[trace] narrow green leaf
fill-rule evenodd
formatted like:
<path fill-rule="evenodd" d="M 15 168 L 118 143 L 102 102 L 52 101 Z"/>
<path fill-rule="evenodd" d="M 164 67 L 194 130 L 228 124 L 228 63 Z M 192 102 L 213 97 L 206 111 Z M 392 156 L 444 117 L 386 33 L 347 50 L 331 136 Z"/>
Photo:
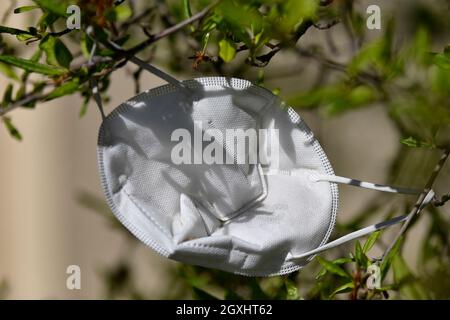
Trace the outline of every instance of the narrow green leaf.
<path fill-rule="evenodd" d="M 89 104 L 90 98 L 91 98 L 90 96 L 86 96 L 84 100 L 81 109 L 80 107 L 79 117 L 81 118 L 85 116 L 87 112 Z"/>
<path fill-rule="evenodd" d="M 183 0 L 183 12 L 186 19 L 191 17 L 192 15 L 191 9 L 190 6 L 190 0 Z"/>
<path fill-rule="evenodd" d="M 351 275 L 349 274 L 342 268 L 336 264 L 333 263 L 320 257 L 317 257 L 318 260 L 321 265 L 329 272 L 345 278 L 351 278 Z"/>
<path fill-rule="evenodd" d="M 353 261 L 351 258 L 343 257 L 345 258 L 339 258 L 335 260 L 331 261 L 335 264 L 340 265 L 347 263 L 349 263 Z"/>
<path fill-rule="evenodd" d="M 31 11 L 32 10 L 40 8 L 38 7 L 40 6 L 35 6 L 32 5 L 28 6 L 22 6 L 15 9 L 14 10 L 14 14 L 17 14 Z"/>
<path fill-rule="evenodd" d="M 30 35 L 32 34 L 28 31 L 22 30 L 19 29 L 2 26 L 0 26 L 0 34 L 3 33 L 14 35 L 21 35 L 25 34 Z"/>
<path fill-rule="evenodd" d="M 404 238 L 400 238 L 396 243 L 393 248 L 384 259 L 383 262 L 380 267 L 381 271 L 381 279 L 383 280 L 387 274 L 388 271 L 391 265 L 393 259 L 398 253 L 401 247 L 401 246 L 403 239 Z"/>
<path fill-rule="evenodd" d="M 67 8 L 72 4 L 76 4 L 77 2 L 78 1 L 62 0 L 57 0 L 59 1 L 51 0 L 34 0 L 34 2 L 40 6 L 42 8 L 47 11 L 62 17 L 66 17 L 68 16 L 67 12 Z"/>
<path fill-rule="evenodd" d="M 5 55 L 0 55 L 0 62 L 1 62 L 23 69 L 29 72 L 33 72 L 46 75 L 53 76 L 57 76 L 62 75 L 68 72 L 68 70 L 63 68 L 47 65 L 42 64 L 13 56 Z"/>
<path fill-rule="evenodd" d="M 330 297 L 332 297 L 338 294 L 342 294 L 343 293 L 349 292 L 354 289 L 354 284 L 353 282 L 349 282 L 339 287 L 332 293 Z"/>
<path fill-rule="evenodd" d="M 402 139 L 399 141 L 403 144 L 409 147 L 414 148 L 432 148 L 434 147 L 433 144 L 428 143 L 423 141 L 419 141 L 419 140 L 413 137 L 407 137 L 409 138 Z"/>
<path fill-rule="evenodd" d="M 20 34 L 15 37 L 20 41 L 24 42 L 32 40 L 32 39 L 36 39 L 36 36 L 29 34 Z"/>
<path fill-rule="evenodd" d="M 12 102 L 13 86 L 12 84 L 8 84 L 8 85 L 5 91 L 3 98 L 3 100 L 0 105 L 1 107 L 5 107 Z"/>
<path fill-rule="evenodd" d="M 46 99 L 47 101 L 55 99 L 64 96 L 69 95 L 75 92 L 79 89 L 80 84 L 79 83 L 79 78 L 75 78 L 71 80 L 56 88 L 48 95 Z"/>
<path fill-rule="evenodd" d="M 380 235 L 381 234 L 380 231 L 378 231 L 373 233 L 368 237 L 368 238 L 365 243 L 363 247 L 363 253 L 366 253 L 373 247 Z"/>
<path fill-rule="evenodd" d="M 20 133 L 17 129 L 13 124 L 11 118 L 7 117 L 2 117 L 4 123 L 11 136 L 20 141 L 21 139 L 22 141 L 22 137 Z"/>
<path fill-rule="evenodd" d="M 229 62 L 234 59 L 236 53 L 236 49 L 233 42 L 230 40 L 226 39 L 222 39 L 219 43 L 219 56 L 221 57 L 223 61 L 228 62 Z"/>
<path fill-rule="evenodd" d="M 0 72 L 2 73 L 9 78 L 15 80 L 19 81 L 19 78 L 15 72 L 12 67 L 4 63 L 0 63 Z"/>
<path fill-rule="evenodd" d="M 70 64 L 73 59 L 73 57 L 71 53 L 61 40 L 58 38 L 53 36 L 47 35 L 41 41 L 39 46 L 41 50 L 43 50 L 46 54 L 46 62 L 51 65 L 57 66 L 61 66 L 69 69 Z"/>

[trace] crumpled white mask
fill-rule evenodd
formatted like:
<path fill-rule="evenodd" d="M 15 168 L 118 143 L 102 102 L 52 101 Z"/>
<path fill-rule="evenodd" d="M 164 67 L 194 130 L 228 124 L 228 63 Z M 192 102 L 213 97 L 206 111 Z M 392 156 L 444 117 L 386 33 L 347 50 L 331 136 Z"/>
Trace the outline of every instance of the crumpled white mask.
<path fill-rule="evenodd" d="M 220 77 L 208 77 L 179 82 L 164 74 L 165 79 L 172 83 L 142 93 L 122 104 L 103 120 L 100 130 L 98 144 L 98 164 L 103 188 L 109 205 L 115 215 L 136 237 L 163 256 L 182 262 L 250 276 L 266 276 L 290 273 L 304 266 L 319 252 L 387 226 L 403 221 L 404 216 L 360 230 L 326 245 L 335 223 L 338 206 L 338 189 L 336 183 L 345 183 L 383 191 L 415 193 L 415 191 L 386 187 L 335 176 L 329 160 L 311 131 L 297 113 L 269 91 L 245 80 Z M 209 128 L 224 132 L 228 129 L 277 129 L 279 141 L 277 148 L 278 159 L 269 163 L 191 164 L 174 164 L 173 151 L 178 142 L 173 140 L 174 130 L 181 129 L 193 135 Z M 215 141 L 225 152 L 235 156 L 225 141 Z M 272 146 L 266 142 L 266 152 L 270 153 Z M 141 62 L 135 58 L 131 60 L 143 66 Z M 427 201 L 434 195 L 430 192 Z M 248 152 L 244 158 L 251 157 Z"/>

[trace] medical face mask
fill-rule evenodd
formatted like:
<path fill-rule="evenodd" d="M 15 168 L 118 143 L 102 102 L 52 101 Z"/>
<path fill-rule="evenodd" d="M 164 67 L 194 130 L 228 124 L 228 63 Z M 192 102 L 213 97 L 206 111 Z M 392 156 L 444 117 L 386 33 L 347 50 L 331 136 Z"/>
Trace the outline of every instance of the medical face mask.
<path fill-rule="evenodd" d="M 338 184 L 342 183 L 387 192 L 417 194 L 416 190 L 388 187 L 336 176 L 326 155 L 313 133 L 297 113 L 269 91 L 245 80 L 221 77 L 206 77 L 181 82 L 134 57 L 129 60 L 168 81 L 169 84 L 142 93 L 121 104 L 102 121 L 98 141 L 98 161 L 101 180 L 108 204 L 115 215 L 128 230 L 144 243 L 163 256 L 184 263 L 219 269 L 248 276 L 265 276 L 285 274 L 301 269 L 318 253 L 385 227 L 404 221 L 405 215 L 356 231 L 327 244 L 334 227 L 338 208 Z M 422 205 L 424 206 L 434 197 L 431 191 Z M 96 91 L 96 101 L 101 105 Z"/>

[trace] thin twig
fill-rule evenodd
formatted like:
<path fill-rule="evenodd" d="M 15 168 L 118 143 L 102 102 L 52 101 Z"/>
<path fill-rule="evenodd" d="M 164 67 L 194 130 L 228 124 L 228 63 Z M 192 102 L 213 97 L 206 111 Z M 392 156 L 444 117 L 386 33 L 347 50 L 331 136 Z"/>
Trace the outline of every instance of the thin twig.
<path fill-rule="evenodd" d="M 381 259 L 383 261 L 388 255 L 392 250 L 397 242 L 405 233 L 408 229 L 413 219 L 419 211 L 422 206 L 425 199 L 427 195 L 431 190 L 435 182 L 435 181 L 444 165 L 450 154 L 450 146 L 446 149 L 445 149 L 441 157 L 428 180 L 423 191 L 420 195 L 414 206 L 408 215 L 406 219 L 401 228 L 389 246 L 384 253 Z"/>
<path fill-rule="evenodd" d="M 214 2 L 206 7 L 201 11 L 189 18 L 173 26 L 168 28 L 157 34 L 150 37 L 146 40 L 128 50 L 127 49 L 127 54 L 133 55 L 141 51 L 147 47 L 155 42 L 172 34 L 178 31 L 188 25 L 205 17 L 210 11 L 213 7 L 217 5 L 217 2 Z"/>
<path fill-rule="evenodd" d="M 17 101 L 10 104 L 6 107 L 2 108 L 0 108 L 0 116 L 4 116 L 7 113 L 19 107 L 30 103 L 35 102 L 45 97 L 43 94 L 39 93 L 32 93 Z"/>

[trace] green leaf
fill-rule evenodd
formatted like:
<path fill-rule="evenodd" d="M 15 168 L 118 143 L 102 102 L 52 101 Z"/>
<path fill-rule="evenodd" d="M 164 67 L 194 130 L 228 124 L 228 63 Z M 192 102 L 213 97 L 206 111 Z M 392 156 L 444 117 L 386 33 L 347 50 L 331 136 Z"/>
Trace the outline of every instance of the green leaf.
<path fill-rule="evenodd" d="M 114 9 L 115 13 L 115 20 L 121 22 L 125 21 L 133 15 L 132 9 L 131 9 L 129 5 L 125 4 L 121 4 L 123 5 L 116 6 Z"/>
<path fill-rule="evenodd" d="M 65 74 L 68 70 L 63 68 L 42 64 L 13 56 L 5 55 L 0 55 L 0 61 L 5 63 L 25 70 L 29 72 L 33 72 L 46 75 L 53 76 L 57 76 Z"/>
<path fill-rule="evenodd" d="M 82 37 L 81 38 L 81 51 L 84 57 L 87 59 L 90 57 L 91 49 L 92 51 L 93 41 L 87 34 L 83 33 Z"/>
<path fill-rule="evenodd" d="M 373 247 L 380 235 L 381 234 L 380 231 L 378 231 L 373 233 L 368 237 L 368 238 L 365 243 L 363 247 L 363 253 L 367 253 Z"/>
<path fill-rule="evenodd" d="M 68 70 L 63 68 L 47 65 L 42 64 L 13 56 L 5 55 L 0 55 L 0 62 L 1 62 L 23 69 L 30 72 L 33 72 L 50 76 L 57 76 L 62 75 L 68 72 Z"/>
<path fill-rule="evenodd" d="M 21 30 L 19 29 L 2 26 L 0 26 L 0 34 L 3 33 L 14 35 L 24 35 L 22 34 L 32 35 L 29 31 Z"/>
<path fill-rule="evenodd" d="M 384 259 L 380 267 L 381 271 L 381 279 L 383 280 L 387 274 L 388 271 L 391 265 L 393 259 L 398 253 L 401 247 L 401 246 L 403 239 L 404 238 L 400 238 L 396 243 L 392 249 Z"/>
<path fill-rule="evenodd" d="M 50 35 L 46 35 L 41 41 L 39 46 L 41 50 L 43 50 L 46 54 L 46 62 L 51 65 L 57 66 L 61 66 L 69 69 L 70 64 L 73 59 L 73 57 L 71 53 L 61 40 L 58 38 Z"/>
<path fill-rule="evenodd" d="M 12 67 L 4 63 L 0 63 L 0 72 L 2 73 L 9 78 L 15 80 L 19 81 L 19 78 L 15 72 Z"/>
<path fill-rule="evenodd" d="M 36 39 L 36 36 L 29 34 L 20 34 L 15 37 L 20 41 L 24 42 L 32 40 L 32 39 Z"/>
<path fill-rule="evenodd" d="M 66 17 L 68 16 L 67 11 L 66 13 L 68 7 L 73 4 L 77 4 L 77 1 L 73 0 L 72 1 L 68 0 L 57 0 L 59 1 L 51 0 L 34 0 L 35 3 L 45 10 L 61 17 Z"/>
<path fill-rule="evenodd" d="M 407 137 L 409 138 L 402 139 L 399 141 L 403 144 L 409 147 L 414 148 L 434 148 L 434 145 L 423 141 L 420 141 L 413 137 Z"/>
<path fill-rule="evenodd" d="M 40 8 L 38 7 L 40 6 L 35 6 L 32 5 L 28 6 L 22 6 L 15 9 L 14 10 L 14 14 L 17 14 L 31 11 L 32 10 Z"/>
<path fill-rule="evenodd" d="M 4 123 L 11 136 L 20 141 L 21 139 L 22 141 L 22 137 L 20 133 L 17 129 L 13 124 L 11 118 L 7 117 L 2 117 Z"/>
<path fill-rule="evenodd" d="M 345 278 L 350 278 L 351 280 L 351 275 L 349 274 L 342 268 L 336 264 L 320 257 L 317 257 L 318 260 L 321 265 L 329 272 Z"/>
<path fill-rule="evenodd" d="M 183 0 L 183 10 L 184 16 L 186 19 L 191 17 L 192 15 L 190 4 L 190 0 Z"/>
<path fill-rule="evenodd" d="M 364 254 L 363 250 L 359 241 L 357 240 L 355 243 L 355 262 L 360 266 L 366 267 L 368 263 L 368 259 L 366 255 Z"/>
<path fill-rule="evenodd" d="M 81 118 L 85 116 L 87 112 L 89 104 L 89 103 L 91 96 L 87 95 L 84 100 L 81 109 L 80 107 L 79 117 Z"/>
<path fill-rule="evenodd" d="M 192 15 L 192 13 L 190 5 L 190 0 L 183 0 L 183 11 L 184 19 L 187 19 L 191 17 Z M 195 27 L 191 24 L 189 27 L 190 31 L 193 32 L 195 31 Z"/>
<path fill-rule="evenodd" d="M 0 104 L 0 106 L 4 108 L 5 107 L 12 102 L 13 85 L 9 83 L 6 89 L 3 97 L 3 101 Z"/>
<path fill-rule="evenodd" d="M 338 294 L 340 294 L 352 291 L 354 288 L 354 284 L 353 282 L 349 282 L 343 285 L 334 290 L 330 297 L 332 297 Z"/>
<path fill-rule="evenodd" d="M 340 265 L 347 263 L 349 263 L 353 261 L 351 258 L 343 257 L 345 258 L 339 258 L 335 260 L 331 261 L 335 264 Z"/>
<path fill-rule="evenodd" d="M 219 43 L 219 55 L 222 59 L 225 62 L 229 62 L 234 59 L 234 58 L 236 54 L 236 49 L 233 42 L 230 40 L 226 39 L 222 39 Z"/>
<path fill-rule="evenodd" d="M 53 90 L 47 97 L 46 99 L 47 101 L 71 94 L 75 92 L 79 89 L 80 84 L 78 78 L 74 78 Z"/>

